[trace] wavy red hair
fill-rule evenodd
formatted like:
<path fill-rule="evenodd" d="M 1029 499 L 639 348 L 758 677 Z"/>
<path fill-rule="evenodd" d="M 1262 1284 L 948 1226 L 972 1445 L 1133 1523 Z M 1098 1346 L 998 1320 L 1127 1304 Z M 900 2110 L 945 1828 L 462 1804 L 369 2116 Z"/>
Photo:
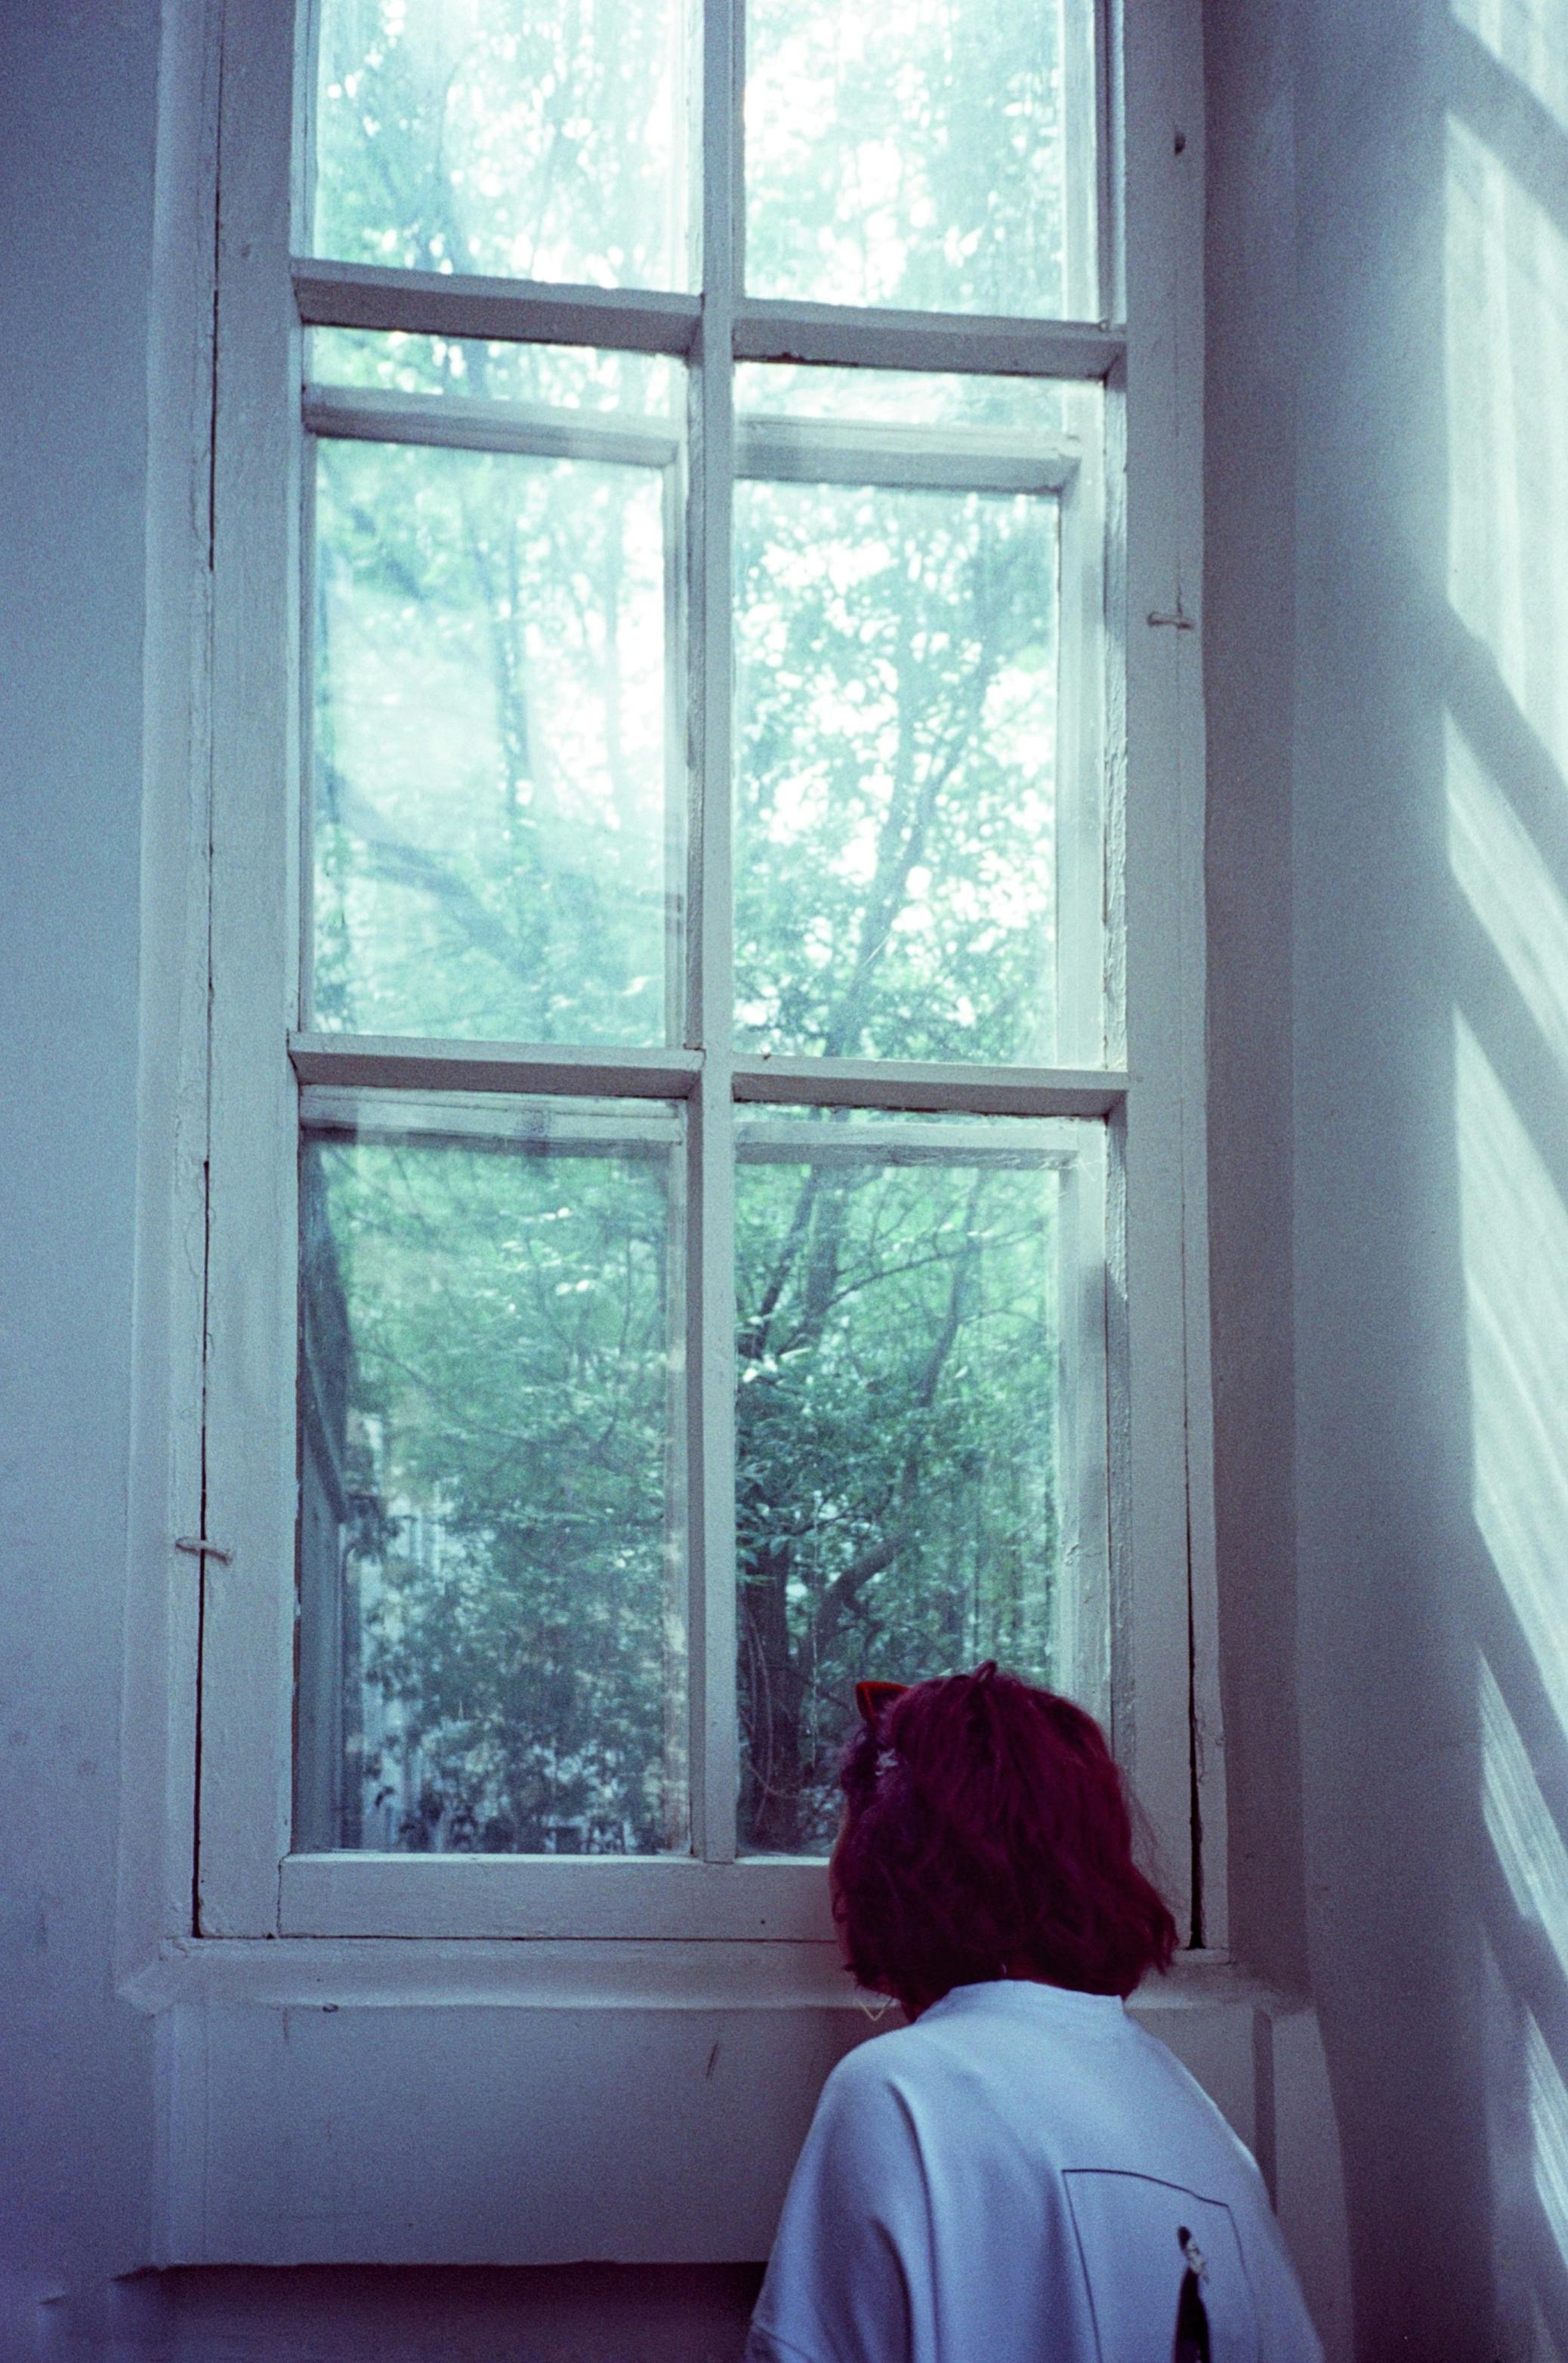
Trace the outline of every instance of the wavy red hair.
<path fill-rule="evenodd" d="M 847 1807 L 831 1868 L 834 1915 L 846 1961 L 860 1985 L 895 1994 L 911 2016 L 958 1985 L 1017 1975 L 1085 1991 L 1129 1995 L 1148 1970 L 1167 1969 L 1177 1937 L 1166 1903 L 1132 1859 L 1130 1814 L 1120 1774 L 1098 1722 L 1067 1699 L 1000 1672 L 989 1662 L 974 1672 L 927 1681 L 878 1703 L 846 1745 L 840 1775 Z"/>

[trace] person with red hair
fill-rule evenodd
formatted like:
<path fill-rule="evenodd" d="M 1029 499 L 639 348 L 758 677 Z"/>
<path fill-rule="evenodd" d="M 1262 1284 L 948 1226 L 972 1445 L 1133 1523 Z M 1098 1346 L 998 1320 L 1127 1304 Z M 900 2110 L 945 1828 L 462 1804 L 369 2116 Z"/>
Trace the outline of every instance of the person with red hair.
<path fill-rule="evenodd" d="M 1132 1859 L 1131 1819 L 1120 1775 L 1099 1724 L 1068 1700 L 986 1666 L 922 1684 L 861 1683 L 861 1719 L 843 1756 L 844 1820 L 828 1870 L 834 1913 L 846 1965 L 860 1986 L 897 2001 L 908 2024 L 858 2047 L 830 2074 L 793 2175 L 747 2342 L 747 2363 L 1319 2363 L 1322 2355 L 1255 2164 L 1216 2108 L 1168 2050 L 1128 2015 L 1124 2002 L 1146 1974 L 1168 1969 L 1177 1935 L 1168 1906 Z"/>

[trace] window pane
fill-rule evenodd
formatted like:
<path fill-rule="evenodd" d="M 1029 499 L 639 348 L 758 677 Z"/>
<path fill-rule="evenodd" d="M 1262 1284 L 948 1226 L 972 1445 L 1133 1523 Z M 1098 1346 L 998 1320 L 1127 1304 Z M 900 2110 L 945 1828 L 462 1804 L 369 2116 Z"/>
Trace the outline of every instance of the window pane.
<path fill-rule="evenodd" d="M 912 1681 L 994 1657 L 1021 1675 L 1082 1692 L 1098 1660 L 1079 1621 L 1086 1593 L 1104 1618 L 1103 1563 L 1075 1524 L 1074 1500 L 1085 1474 L 1070 1465 L 1076 1392 L 1093 1378 L 1075 1364 L 1075 1306 L 1099 1278 L 1073 1209 L 1079 1182 L 1070 1157 L 1030 1140 L 1067 1127 L 856 1123 L 820 1115 L 809 1121 L 744 1126 L 737 1198 L 739 1300 L 737 1418 L 743 1846 L 755 1852 L 825 1850 L 837 1820 L 836 1758 L 854 1712 L 853 1682 L 865 1676 Z"/>
<path fill-rule="evenodd" d="M 678 1389 L 669 1339 L 669 1266 L 679 1248 L 679 1115 L 661 1107 L 604 1118 L 559 1104 L 382 1102 L 366 1096 L 358 1119 L 307 1122 L 302 1163 L 300 1693 L 295 1843 L 304 1847 L 620 1853 L 679 1849 L 687 1843 L 686 1655 L 678 1477 Z"/>
<path fill-rule="evenodd" d="M 851 8 L 819 0 L 748 0 L 746 10 L 746 283 L 753 293 L 829 302 L 1027 316 L 1094 316 L 1093 242 L 1094 123 L 1093 12 L 1084 0 L 860 0 Z"/>
<path fill-rule="evenodd" d="M 737 485 L 736 1039 L 745 1049 L 896 1059 L 1050 1060 L 1055 1052 L 1058 654 L 1058 503 L 1045 495 L 904 490 L 880 485 L 746 482 Z"/>
<path fill-rule="evenodd" d="M 671 760 L 667 550 L 675 533 L 673 471 L 607 461 L 324 439 L 317 444 L 313 1015 L 316 1026 L 373 1033 L 639 1045 L 662 1042 L 678 1019 L 680 802 L 667 793 Z"/>
<path fill-rule="evenodd" d="M 615 286 L 686 287 L 683 6 L 670 0 L 323 0 L 316 96 L 315 251 L 358 262 Z"/>

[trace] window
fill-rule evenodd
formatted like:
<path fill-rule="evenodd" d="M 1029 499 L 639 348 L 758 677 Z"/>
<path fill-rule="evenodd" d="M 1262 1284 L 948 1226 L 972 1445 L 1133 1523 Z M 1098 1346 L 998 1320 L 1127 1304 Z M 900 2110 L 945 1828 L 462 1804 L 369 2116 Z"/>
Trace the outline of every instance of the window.
<path fill-rule="evenodd" d="M 293 61 L 261 11 L 226 34 L 215 415 L 212 1071 L 205 1457 L 203 1596 L 200 1929 L 210 1934 L 821 1936 L 836 1747 L 859 1674 L 911 1679 L 994 1654 L 1107 1715 L 1183 1880 L 1191 1797 L 1189 1565 L 1197 1135 L 1181 1125 L 1196 962 L 1184 869 L 1180 444 L 1164 292 L 1149 298 L 1147 390 L 1128 389 L 1116 28 L 1088 0 L 821 6 L 816 0 L 322 0 Z M 1143 227 L 1151 265 L 1175 233 L 1155 203 Z"/>

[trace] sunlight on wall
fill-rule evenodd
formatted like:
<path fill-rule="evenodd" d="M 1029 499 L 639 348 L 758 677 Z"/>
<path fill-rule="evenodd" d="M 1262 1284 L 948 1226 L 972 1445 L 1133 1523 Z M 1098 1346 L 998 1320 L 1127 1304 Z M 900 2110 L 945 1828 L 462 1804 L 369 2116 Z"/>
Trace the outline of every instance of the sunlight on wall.
<path fill-rule="evenodd" d="M 1450 507 L 1448 593 L 1458 619 L 1486 647 L 1522 720 L 1560 770 L 1568 755 L 1568 668 L 1562 661 L 1563 627 L 1568 618 L 1568 410 L 1561 393 L 1568 375 L 1568 239 L 1508 165 L 1459 115 L 1451 113 L 1447 131 L 1445 275 Z M 1556 10 L 1559 63 L 1568 52 L 1560 0 L 1536 0 Z"/>
<path fill-rule="evenodd" d="M 1527 2010 L 1524 2014 L 1525 2044 L 1535 2188 L 1559 2253 L 1568 2260 L 1568 2092 L 1535 2018 Z"/>
<path fill-rule="evenodd" d="M 1444 716 L 1449 860 L 1454 876 L 1564 1075 L 1568 1077 L 1568 908 L 1538 848 L 1501 790 L 1487 773 L 1452 716 Z"/>
<path fill-rule="evenodd" d="M 1568 1214 L 1535 1147 L 1469 1026 L 1456 1015 L 1455 1057 L 1462 1248 L 1465 1281 L 1468 1365 L 1473 1408 L 1474 1514 L 1559 1721 L 1568 1733 L 1568 1588 L 1562 1580 L 1563 1542 L 1568 1527 Z"/>
<path fill-rule="evenodd" d="M 1483 1656 L 1478 1662 L 1479 1712 L 1482 1747 L 1484 1815 L 1487 1832 L 1520 1917 L 1542 1926 L 1564 1974 L 1568 1978 L 1568 1854 L 1537 1781 L 1523 1743 L 1490 1667 Z"/>
<path fill-rule="evenodd" d="M 1568 1731 L 1568 1175 L 1555 1160 L 1568 1087 L 1568 12 L 1562 0 L 1451 0 L 1443 198 L 1448 644 L 1443 756 L 1448 865 L 1460 896 L 1460 940 L 1485 956 L 1462 960 L 1454 1045 L 1458 1182 L 1472 1428 L 1474 1515 L 1563 1738 Z M 1519 1957 L 1482 1942 L 1493 1971 L 1487 2092 L 1501 2353 L 1562 2363 L 1560 2269 L 1538 2283 L 1541 2224 L 1568 2267 L 1568 2086 L 1518 1987 Z M 1491 1663 L 1476 1664 L 1482 1820 L 1520 1920 L 1545 1934 L 1561 1980 L 1568 1981 L 1568 1847 L 1549 1803 L 1562 1742 L 1527 1724 L 1548 1781 L 1545 1792 Z"/>
<path fill-rule="evenodd" d="M 1504 970 L 1513 993 L 1469 1013 L 1476 1026 L 1496 1015 L 1510 1043 L 1524 1014 L 1568 1084 L 1568 900 L 1552 861 L 1568 828 L 1568 226 L 1553 213 L 1568 107 L 1568 24 L 1561 0 L 1456 0 L 1445 163 L 1445 344 L 1449 460 L 1448 595 L 1461 631 L 1444 730 L 1448 854 L 1454 880 Z M 1456 1014 L 1456 1104 L 1476 1518 L 1562 1728 L 1568 1733 L 1568 1589 L 1561 1581 L 1568 1503 L 1568 1212 L 1532 1133 L 1466 1018 Z M 1489 1828 L 1534 1845 L 1527 1766 L 1495 1683 L 1482 1697 Z"/>
<path fill-rule="evenodd" d="M 1565 36 L 1561 0 L 1456 0 L 1452 11 L 1454 21 L 1474 36 L 1563 129 L 1568 132 L 1568 39 Z"/>

